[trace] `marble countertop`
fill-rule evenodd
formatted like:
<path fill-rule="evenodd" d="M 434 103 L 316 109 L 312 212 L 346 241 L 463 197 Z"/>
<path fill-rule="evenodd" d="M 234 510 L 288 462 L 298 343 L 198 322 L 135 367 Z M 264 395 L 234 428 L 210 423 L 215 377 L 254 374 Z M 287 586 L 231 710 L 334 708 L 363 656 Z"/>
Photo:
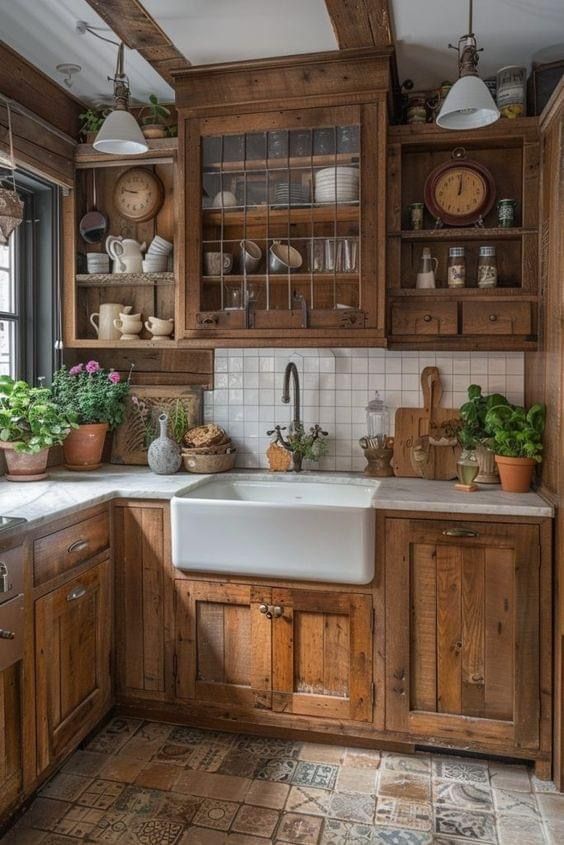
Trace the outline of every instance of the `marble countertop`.
<path fill-rule="evenodd" d="M 43 482 L 25 483 L 10 482 L 0 479 L 0 515 L 22 517 L 28 521 L 27 528 L 36 528 L 41 524 L 72 513 L 79 509 L 107 501 L 117 497 L 137 499 L 156 499 L 169 500 L 175 495 L 201 484 L 212 476 L 193 476 L 183 473 L 172 476 L 159 476 L 142 467 L 107 466 L 94 472 L 78 473 L 62 470 L 51 470 L 49 479 Z M 517 494 L 502 493 L 499 487 L 482 486 L 478 492 L 470 494 L 455 490 L 452 482 L 432 481 L 405 478 L 369 479 L 354 473 L 304 472 L 299 475 L 294 474 L 274 475 L 268 472 L 251 470 L 230 473 L 230 478 L 241 479 L 266 480 L 277 483 L 294 483 L 301 480 L 321 481 L 336 484 L 360 484 L 374 489 L 373 507 L 377 509 L 407 510 L 501 516 L 553 517 L 553 507 L 537 493 Z"/>

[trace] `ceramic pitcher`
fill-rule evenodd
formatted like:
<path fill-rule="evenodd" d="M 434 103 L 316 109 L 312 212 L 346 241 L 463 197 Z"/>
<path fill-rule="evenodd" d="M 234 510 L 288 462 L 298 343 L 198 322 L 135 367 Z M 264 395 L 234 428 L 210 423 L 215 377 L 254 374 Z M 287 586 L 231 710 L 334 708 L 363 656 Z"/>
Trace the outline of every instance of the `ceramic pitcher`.
<path fill-rule="evenodd" d="M 106 240 L 106 251 L 113 260 L 113 273 L 142 273 L 142 254 L 146 248 L 145 241 L 141 244 L 134 239 L 110 235 Z"/>
<path fill-rule="evenodd" d="M 100 310 L 91 314 L 89 319 L 95 330 L 98 339 L 105 340 L 116 340 L 120 339 L 120 332 L 114 325 L 114 320 L 119 318 L 120 313 L 128 314 L 132 311 L 132 306 L 113 303 L 105 303 L 100 305 Z"/>
<path fill-rule="evenodd" d="M 154 473 L 166 475 L 176 473 L 180 467 L 182 461 L 180 449 L 176 441 L 169 437 L 167 432 L 168 428 L 168 415 L 163 413 L 159 417 L 159 425 L 160 431 L 159 435 L 150 445 L 148 451 L 148 463 L 149 467 Z"/>
<path fill-rule="evenodd" d="M 436 286 L 435 274 L 438 266 L 438 262 L 437 258 L 431 256 L 430 248 L 426 247 L 422 250 L 422 255 L 419 264 L 416 282 L 417 289 L 434 289 Z"/>

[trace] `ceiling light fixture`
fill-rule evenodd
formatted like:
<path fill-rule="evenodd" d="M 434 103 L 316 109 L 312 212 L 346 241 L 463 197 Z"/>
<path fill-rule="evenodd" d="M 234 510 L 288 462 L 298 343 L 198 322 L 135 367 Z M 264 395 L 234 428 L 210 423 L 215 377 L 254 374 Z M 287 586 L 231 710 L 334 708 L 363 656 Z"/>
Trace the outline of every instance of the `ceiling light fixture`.
<path fill-rule="evenodd" d="M 78 73 L 83 69 L 80 65 L 73 63 L 61 63 L 56 66 L 56 70 L 60 73 L 64 75 L 63 83 L 69 88 L 72 88 L 73 82 L 73 75 Z"/>
<path fill-rule="evenodd" d="M 145 152 L 149 149 L 146 140 L 136 119 L 128 110 L 129 94 L 129 81 L 124 71 L 124 46 L 123 42 L 119 44 L 116 71 L 114 77 L 108 77 L 114 84 L 114 102 L 113 109 L 103 123 L 93 143 L 94 148 L 100 152 L 113 155 L 137 155 Z"/>
<path fill-rule="evenodd" d="M 449 44 L 451 48 L 458 50 L 459 78 L 450 90 L 437 116 L 436 123 L 442 128 L 454 130 L 464 130 L 478 128 L 491 124 L 499 119 L 500 113 L 486 85 L 478 75 L 477 68 L 479 59 L 477 41 L 472 29 L 473 21 L 473 0 L 469 0 L 469 20 L 468 33 L 460 38 L 457 49 Z"/>

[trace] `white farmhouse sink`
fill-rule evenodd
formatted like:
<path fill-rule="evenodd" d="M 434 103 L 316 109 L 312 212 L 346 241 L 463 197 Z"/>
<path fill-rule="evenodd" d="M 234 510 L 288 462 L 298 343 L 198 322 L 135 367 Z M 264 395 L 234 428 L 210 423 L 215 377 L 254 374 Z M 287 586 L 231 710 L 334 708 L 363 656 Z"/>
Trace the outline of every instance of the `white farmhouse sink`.
<path fill-rule="evenodd" d="M 374 575 L 375 514 L 372 508 L 375 486 L 288 479 L 266 481 L 228 478 L 210 479 L 172 498 L 171 508 L 173 564 L 179 569 L 267 577 L 360 584 L 370 583 Z"/>

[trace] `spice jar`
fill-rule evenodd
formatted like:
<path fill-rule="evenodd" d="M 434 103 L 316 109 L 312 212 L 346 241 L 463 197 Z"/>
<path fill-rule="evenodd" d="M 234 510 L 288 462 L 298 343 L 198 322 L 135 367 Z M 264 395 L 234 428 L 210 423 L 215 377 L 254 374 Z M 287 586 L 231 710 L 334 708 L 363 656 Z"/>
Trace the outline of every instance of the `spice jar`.
<path fill-rule="evenodd" d="M 408 205 L 410 225 L 412 230 L 419 230 L 423 229 L 424 211 L 424 203 L 420 202 L 415 202 Z"/>
<path fill-rule="evenodd" d="M 466 278 L 466 270 L 465 247 L 449 247 L 447 270 L 447 283 L 449 288 L 459 288 L 465 286 Z"/>
<path fill-rule="evenodd" d="M 480 246 L 479 253 L 477 273 L 477 286 L 480 288 L 491 288 L 497 286 L 498 278 L 496 254 L 495 246 Z"/>

